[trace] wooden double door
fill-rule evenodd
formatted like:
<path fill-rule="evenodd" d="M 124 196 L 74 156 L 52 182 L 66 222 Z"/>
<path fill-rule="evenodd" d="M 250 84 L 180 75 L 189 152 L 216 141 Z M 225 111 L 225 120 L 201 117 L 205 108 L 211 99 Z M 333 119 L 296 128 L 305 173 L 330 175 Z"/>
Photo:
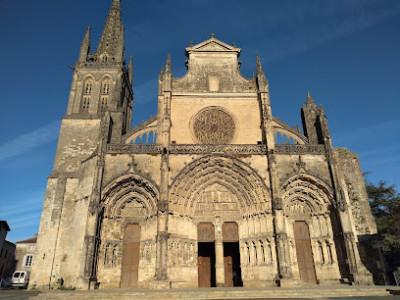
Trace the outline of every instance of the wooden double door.
<path fill-rule="evenodd" d="M 199 287 L 216 287 L 216 273 L 215 266 L 216 262 L 215 239 L 215 231 L 214 226 L 210 223 L 200 223 L 198 227 L 198 283 Z M 239 240 L 237 224 L 232 222 L 223 223 L 222 229 L 223 235 L 223 257 L 219 257 L 219 261 L 224 263 L 224 286 L 228 287 L 237 286 L 242 286 L 240 262 Z"/>
<path fill-rule="evenodd" d="M 122 262 L 121 283 L 121 288 L 132 288 L 137 287 L 138 283 L 139 256 L 140 252 L 140 226 L 137 224 L 130 224 L 125 227 L 123 246 L 123 258 Z"/>
<path fill-rule="evenodd" d="M 296 248 L 296 252 L 298 265 L 300 276 L 300 280 L 304 283 L 312 284 L 316 284 L 317 281 L 314 262 L 310 236 L 308 225 L 303 221 L 296 221 L 294 224 L 294 233 Z"/>

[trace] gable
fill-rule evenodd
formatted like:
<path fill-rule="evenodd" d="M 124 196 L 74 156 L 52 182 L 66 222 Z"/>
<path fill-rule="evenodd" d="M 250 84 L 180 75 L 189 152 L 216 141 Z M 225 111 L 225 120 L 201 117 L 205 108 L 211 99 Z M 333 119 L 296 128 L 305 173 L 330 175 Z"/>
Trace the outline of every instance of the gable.
<path fill-rule="evenodd" d="M 240 48 L 236 48 L 234 45 L 230 45 L 223 42 L 215 38 L 216 37 L 212 34 L 210 39 L 196 45 L 190 45 L 192 46 L 186 48 L 186 54 L 188 57 L 191 53 L 196 52 L 227 52 L 236 53 L 239 57 L 241 50 Z"/>

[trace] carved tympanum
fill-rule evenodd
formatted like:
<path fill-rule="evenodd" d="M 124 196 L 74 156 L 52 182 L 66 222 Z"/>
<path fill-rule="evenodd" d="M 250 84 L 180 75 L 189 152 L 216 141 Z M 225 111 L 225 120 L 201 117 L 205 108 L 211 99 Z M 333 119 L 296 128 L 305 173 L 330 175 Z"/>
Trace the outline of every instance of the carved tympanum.
<path fill-rule="evenodd" d="M 193 126 L 193 131 L 195 138 L 199 143 L 204 144 L 229 144 L 232 140 L 234 136 L 235 130 L 235 125 L 234 121 L 230 115 L 226 112 L 220 108 L 216 107 L 209 107 L 199 112 L 194 118 L 192 122 Z"/>

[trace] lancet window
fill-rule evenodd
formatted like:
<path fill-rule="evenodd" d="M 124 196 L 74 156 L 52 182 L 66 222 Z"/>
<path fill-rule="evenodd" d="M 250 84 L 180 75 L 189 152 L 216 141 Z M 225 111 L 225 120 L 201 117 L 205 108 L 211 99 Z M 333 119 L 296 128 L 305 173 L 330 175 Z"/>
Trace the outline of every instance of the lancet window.
<path fill-rule="evenodd" d="M 89 110 L 90 100 L 92 92 L 93 86 L 93 81 L 91 78 L 87 78 L 84 83 L 83 94 L 80 111 L 83 112 L 88 112 Z"/>
<path fill-rule="evenodd" d="M 110 80 L 111 79 L 107 78 L 103 80 L 101 86 L 101 92 L 99 106 L 99 110 L 102 111 L 106 110 L 107 106 L 108 106 L 110 90 Z"/>

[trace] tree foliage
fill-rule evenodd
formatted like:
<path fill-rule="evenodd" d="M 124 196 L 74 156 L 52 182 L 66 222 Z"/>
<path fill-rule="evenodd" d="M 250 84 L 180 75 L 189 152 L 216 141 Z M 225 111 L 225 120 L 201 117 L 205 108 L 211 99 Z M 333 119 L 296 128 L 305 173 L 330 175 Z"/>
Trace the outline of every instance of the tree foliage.
<path fill-rule="evenodd" d="M 380 181 L 377 185 L 370 182 L 366 181 L 366 186 L 370 204 L 377 226 L 378 232 L 384 237 L 385 251 L 394 258 L 400 259 L 400 194 L 396 189 L 396 185 L 388 185 L 385 181 Z"/>

